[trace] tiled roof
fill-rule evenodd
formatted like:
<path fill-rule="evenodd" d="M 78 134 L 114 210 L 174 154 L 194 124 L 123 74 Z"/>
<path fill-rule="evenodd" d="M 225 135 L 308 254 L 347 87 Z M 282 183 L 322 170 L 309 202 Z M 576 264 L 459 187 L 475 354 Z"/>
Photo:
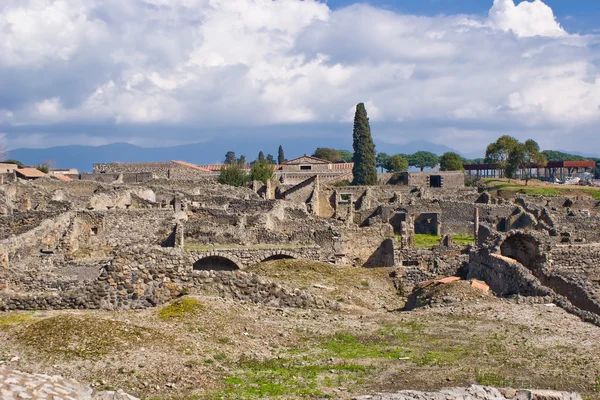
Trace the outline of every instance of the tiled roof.
<path fill-rule="evenodd" d="M 55 175 L 54 177 L 60 180 L 68 182 L 73 181 L 73 179 L 68 177 L 64 175 Z"/>
<path fill-rule="evenodd" d="M 42 177 L 46 175 L 45 173 L 34 168 L 21 168 L 14 171 L 17 173 L 17 174 L 27 178 L 38 178 Z"/>
<path fill-rule="evenodd" d="M 182 161 L 177 160 L 173 160 L 172 162 L 182 166 L 195 169 L 199 171 L 206 172 L 212 172 L 211 170 L 204 168 L 198 166 L 193 164 Z"/>

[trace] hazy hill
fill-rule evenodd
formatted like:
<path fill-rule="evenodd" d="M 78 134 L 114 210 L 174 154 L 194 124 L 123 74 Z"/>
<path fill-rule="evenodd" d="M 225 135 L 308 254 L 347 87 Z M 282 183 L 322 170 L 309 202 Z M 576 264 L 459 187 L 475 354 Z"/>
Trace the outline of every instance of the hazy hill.
<path fill-rule="evenodd" d="M 276 158 L 279 144 L 283 146 L 286 158 L 290 159 L 305 154 L 312 154 L 317 147 L 330 147 L 338 149 L 351 149 L 351 144 L 335 139 L 296 138 L 268 139 L 258 140 L 254 138 L 234 138 L 212 140 L 208 142 L 169 147 L 151 148 L 138 146 L 126 143 L 117 143 L 100 146 L 84 146 L 78 145 L 62 146 L 40 149 L 17 149 L 9 151 L 9 158 L 18 160 L 27 165 L 36 165 L 45 160 L 50 159 L 55 161 L 57 168 L 65 168 L 74 167 L 83 172 L 90 172 L 94 163 L 160 161 L 181 160 L 197 164 L 210 164 L 222 162 L 227 151 L 235 151 L 238 156 L 244 154 L 249 161 L 256 159 L 259 151 L 263 151 L 266 155 L 270 153 Z M 425 141 L 417 141 L 406 144 L 392 144 L 380 142 L 376 142 L 377 151 L 392 154 L 403 153 L 408 154 L 423 150 L 440 154 L 453 149 Z"/>

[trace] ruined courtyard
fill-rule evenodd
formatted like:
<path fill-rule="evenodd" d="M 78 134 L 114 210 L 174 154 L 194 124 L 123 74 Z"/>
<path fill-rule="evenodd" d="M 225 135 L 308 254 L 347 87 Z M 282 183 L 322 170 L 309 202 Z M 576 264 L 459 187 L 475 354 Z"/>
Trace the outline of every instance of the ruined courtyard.
<path fill-rule="evenodd" d="M 584 190 L 551 197 L 465 186 L 463 172 L 380 174 L 378 186 L 344 186 L 347 171 L 318 166 L 309 175 L 291 166 L 272 181 L 235 187 L 218 184 L 206 169 L 178 163 L 100 166 L 95 172 L 67 181 L 48 176 L 33 180 L 7 177 L 0 189 L 2 213 L 0 231 L 0 358 L 5 367 L 28 373 L 64 376 L 103 392 L 119 389 L 143 399 L 348 398 L 410 389 L 428 391 L 476 384 L 498 388 L 549 389 L 581 393 L 588 398 L 598 397 L 600 387 L 600 266 L 600 219 L 598 198 Z M 301 158 L 297 165 L 315 162 Z"/>

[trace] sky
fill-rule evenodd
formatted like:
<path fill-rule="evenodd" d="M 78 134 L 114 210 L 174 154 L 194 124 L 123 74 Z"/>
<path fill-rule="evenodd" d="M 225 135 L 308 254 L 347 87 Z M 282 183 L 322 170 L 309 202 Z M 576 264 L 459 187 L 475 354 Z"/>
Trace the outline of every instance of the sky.
<path fill-rule="evenodd" d="M 4 0 L 0 1 L 0 137 L 8 148 L 127 142 L 143 146 L 163 146 L 207 141 L 215 137 L 254 136 L 275 141 L 280 136 L 305 136 L 317 144 L 320 136 L 350 138 L 354 108 L 359 101 L 366 104 L 374 138 L 387 143 L 404 143 L 421 139 L 448 146 L 464 153 L 477 152 L 503 134 L 538 140 L 542 148 L 574 151 L 600 156 L 600 4 L 595 0 L 369 0 L 358 3 L 345 0 Z"/>

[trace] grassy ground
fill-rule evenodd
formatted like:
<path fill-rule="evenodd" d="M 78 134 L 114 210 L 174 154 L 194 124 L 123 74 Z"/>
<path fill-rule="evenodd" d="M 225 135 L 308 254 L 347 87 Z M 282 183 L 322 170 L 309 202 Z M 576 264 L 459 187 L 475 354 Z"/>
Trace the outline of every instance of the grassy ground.
<path fill-rule="evenodd" d="M 329 266 L 284 260 L 257 266 L 253 269 L 292 288 L 301 287 L 321 292 L 325 296 L 345 298 L 341 311 L 276 309 L 206 296 L 188 296 L 155 309 L 112 312 L 78 310 L 0 313 L 0 360 L 20 359 L 9 366 L 27 371 L 64 375 L 105 388 L 121 388 L 143 399 L 167 400 L 218 399 L 349 399 L 354 395 L 405 389 L 436 390 L 442 387 L 467 385 L 473 383 L 580 391 L 588 398 L 600 398 L 600 330 L 555 307 L 519 305 L 501 301 L 460 303 L 454 307 L 423 309 L 410 312 L 389 312 L 381 306 L 395 291 L 387 279 L 387 270 Z"/>
<path fill-rule="evenodd" d="M 492 179 L 483 179 L 480 181 L 480 185 L 488 190 L 512 191 L 530 195 L 538 195 L 546 197 L 553 197 L 561 195 L 582 194 L 586 194 L 591 196 L 600 201 L 600 189 L 589 188 L 571 185 L 563 185 L 553 184 L 536 181 L 531 181 L 526 186 L 524 181 L 490 178 Z"/>
<path fill-rule="evenodd" d="M 430 235 L 422 234 L 415 234 L 415 248 L 431 248 L 439 245 L 441 240 L 441 236 Z M 467 246 L 474 241 L 474 237 L 472 236 L 455 235 L 452 238 L 455 243 L 462 246 Z"/>

